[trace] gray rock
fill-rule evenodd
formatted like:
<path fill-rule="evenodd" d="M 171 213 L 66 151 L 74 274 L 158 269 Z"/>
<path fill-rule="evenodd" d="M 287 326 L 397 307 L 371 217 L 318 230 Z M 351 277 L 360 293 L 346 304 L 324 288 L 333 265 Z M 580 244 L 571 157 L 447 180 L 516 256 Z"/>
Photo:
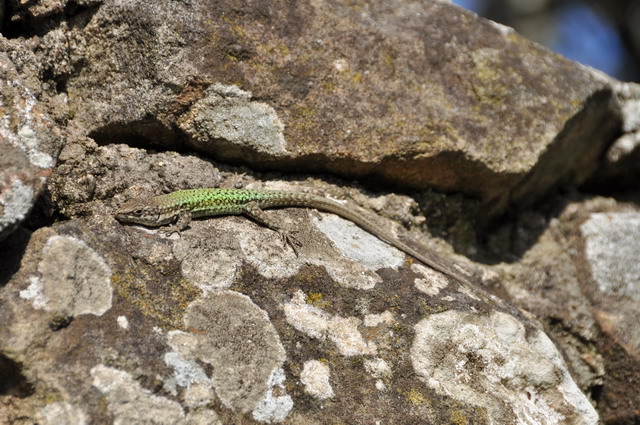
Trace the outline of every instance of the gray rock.
<path fill-rule="evenodd" d="M 0 423 L 312 423 L 498 423 L 593 424 L 599 420 L 634 420 L 638 396 L 628 384 L 639 379 L 636 294 L 632 224 L 638 208 L 611 200 L 558 199 L 548 208 L 521 213 L 490 236 L 490 250 L 472 243 L 474 226 L 511 207 L 525 207 L 559 186 L 605 181 L 621 175 L 636 156 L 638 86 L 620 83 L 530 43 L 507 29 L 444 2 L 326 3 L 83 0 L 17 3 L 7 18 L 26 31 L 23 38 L 0 40 L 0 231 L 9 236 L 0 244 Z M 301 246 L 297 255 L 274 232 L 240 216 L 195 220 L 178 236 L 116 222 L 111 213 L 125 199 L 196 187 L 237 187 L 306 190 L 347 201 L 403 240 L 437 253 L 479 286 L 476 292 L 413 260 L 344 219 L 299 208 L 269 212 L 285 228 L 296 230 Z M 260 174 L 253 170 L 320 172 L 360 180 L 371 188 L 398 184 L 405 194 L 373 193 L 329 179 Z M 55 221 L 36 229 L 15 230 L 44 190 Z M 471 262 L 425 230 L 455 236 L 464 242 L 463 252 L 494 265 Z"/>
<path fill-rule="evenodd" d="M 0 350 L 13 361 L 26 382 L 38 383 L 26 399 L 13 398 L 9 418 L 41 411 L 55 419 L 64 414 L 108 423 L 152 419 L 159 423 L 185 423 L 206 418 L 232 424 L 242 418 L 260 423 L 326 423 L 337 417 L 349 423 L 375 418 L 393 423 L 412 421 L 446 422 L 456 412 L 471 421 L 488 420 L 500 423 L 534 417 L 544 423 L 597 423 L 597 413 L 571 377 L 562 356 L 537 323 L 506 304 L 483 301 L 475 292 L 408 258 L 347 221 L 302 210 L 270 211 L 286 227 L 296 228 L 302 245 L 297 256 L 274 232 L 239 216 L 194 221 L 181 235 L 163 236 L 156 230 L 118 224 L 109 213 L 124 197 L 107 197 L 126 180 L 129 194 L 159 192 L 166 182 L 187 182 L 203 176 L 226 185 L 238 178 L 199 158 L 167 153 L 151 154 L 121 145 L 98 146 L 78 139 L 65 147 L 51 184 L 52 201 L 62 204 L 68 214 L 90 214 L 90 219 L 76 219 L 34 232 L 19 269 L 3 289 L 2 313 L 10 325 L 0 331 Z M 83 175 L 104 175 L 92 185 L 74 184 Z M 323 192 L 344 196 L 340 188 L 316 182 Z M 271 183 L 270 188 L 291 188 L 293 183 Z M 478 267 L 461 261 L 462 268 L 475 272 Z M 86 203 L 90 193 L 105 197 Z M 393 227 L 389 220 L 378 218 L 382 226 Z M 152 411 L 163 412 L 155 419 Z"/>
<path fill-rule="evenodd" d="M 100 142 L 125 141 L 160 149 L 194 149 L 218 159 L 270 170 L 328 172 L 349 178 L 370 179 L 417 189 L 432 188 L 479 198 L 486 207 L 476 213 L 488 218 L 514 204 L 529 204 L 559 185 L 583 183 L 598 168 L 599 160 L 620 130 L 622 122 L 617 83 L 599 73 L 572 62 L 518 36 L 508 28 L 484 20 L 463 9 L 441 2 L 411 3 L 400 1 L 356 7 L 350 4 L 301 2 L 294 8 L 277 3 L 257 7 L 230 1 L 209 5 L 206 1 L 160 2 L 110 0 L 70 17 L 68 24 L 41 36 L 39 55 L 46 70 L 66 82 L 75 124 Z"/>
<path fill-rule="evenodd" d="M 638 362 L 640 355 L 640 330 L 638 326 L 640 288 L 640 270 L 638 263 L 640 243 L 640 211 L 620 204 L 613 207 L 594 209 L 580 225 L 581 249 L 585 260 L 580 263 L 585 283 L 585 292 L 592 301 L 593 314 L 601 331 L 598 347 L 606 361 L 605 365 L 607 372 L 603 398 L 606 402 L 603 411 L 603 418 L 637 418 L 637 407 L 640 402 L 640 397 L 629 383 L 638 381 L 640 377 Z"/>
<path fill-rule="evenodd" d="M 46 108 L 40 105 L 37 96 L 40 88 L 32 81 L 38 70 L 33 68 L 36 58 L 21 45 L 0 38 L 0 105 L 2 109 L 0 120 L 0 239 L 4 238 L 12 231 L 27 217 L 39 195 L 42 191 L 54 165 L 58 153 L 62 145 L 62 132 L 47 113 Z"/>
<path fill-rule="evenodd" d="M 592 278 L 598 291 L 604 296 L 624 298 L 635 304 L 640 300 L 640 267 L 638 245 L 640 238 L 640 212 L 620 212 L 616 213 L 593 213 L 588 220 L 582 224 L 581 231 L 585 241 L 585 258 L 590 264 Z"/>
<path fill-rule="evenodd" d="M 592 177 L 589 182 L 590 185 L 608 191 L 615 190 L 619 191 L 627 189 L 633 190 L 637 188 L 640 180 L 640 89 L 637 85 L 621 84 L 617 90 L 617 95 L 620 99 L 623 122 L 620 134 L 607 150 L 602 167 Z"/>
<path fill-rule="evenodd" d="M 375 278 L 373 286 L 355 286 L 348 277 L 358 262 L 334 247 L 306 214 L 280 214 L 299 221 L 300 239 L 326 245 L 320 267 L 313 250 L 304 247 L 298 257 L 271 231 L 243 219 L 231 218 L 197 221 L 178 239 L 133 226 L 123 227 L 108 216 L 97 216 L 89 221 L 75 219 L 61 225 L 34 232 L 20 268 L 3 289 L 2 313 L 8 324 L 0 329 L 0 351 L 20 366 L 19 373 L 35 387 L 27 398 L 13 397 L 4 418 L 24 417 L 51 423 L 62 418 L 91 420 L 106 423 L 189 423 L 195 415 L 233 424 L 243 415 L 259 423 L 328 422 L 337 416 L 350 423 L 366 418 L 384 418 L 391 423 L 406 421 L 446 422 L 454 410 L 470 420 L 523 421 L 532 417 L 543 423 L 597 423 L 597 413 L 573 381 L 560 353 L 537 325 L 515 311 L 501 312 L 442 275 L 406 261 L 367 272 Z M 192 284 L 181 272 L 181 266 L 202 256 L 195 251 L 179 261 L 173 251 L 182 239 L 194 243 L 196 234 L 215 238 L 217 233 L 234 237 L 218 239 L 218 256 L 238 259 L 236 267 L 228 276 L 228 290 Z M 53 260 L 67 251 L 57 278 L 47 275 Z M 258 243 L 263 256 L 245 249 Z M 56 297 L 59 287 L 67 288 Z"/>

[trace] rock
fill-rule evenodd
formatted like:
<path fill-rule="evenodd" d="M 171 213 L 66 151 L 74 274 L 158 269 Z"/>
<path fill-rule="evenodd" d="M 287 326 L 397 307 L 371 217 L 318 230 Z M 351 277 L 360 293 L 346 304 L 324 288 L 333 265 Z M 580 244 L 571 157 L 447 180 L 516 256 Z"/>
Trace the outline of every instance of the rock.
<path fill-rule="evenodd" d="M 0 105 L 2 109 L 0 120 L 0 239 L 4 238 L 11 232 L 27 217 L 39 195 L 42 191 L 54 165 L 58 153 L 62 145 L 62 132 L 40 104 L 37 97 L 39 89 L 33 82 L 34 75 L 39 71 L 34 69 L 36 60 L 32 53 L 19 44 L 0 39 Z"/>
<path fill-rule="evenodd" d="M 588 186 L 592 189 L 608 192 L 612 190 L 622 191 L 626 189 L 633 190 L 638 187 L 638 182 L 640 178 L 640 89 L 637 85 L 621 84 L 617 90 L 617 95 L 621 102 L 621 109 L 623 121 L 622 132 L 611 145 L 606 152 L 604 164 L 588 181 Z"/>
<path fill-rule="evenodd" d="M 633 389 L 640 380 L 640 333 L 637 320 L 640 314 L 638 303 L 640 296 L 640 268 L 638 262 L 638 242 L 640 235 L 640 210 L 626 210 L 619 207 L 599 212 L 593 211 L 580 226 L 584 259 L 581 267 L 585 277 L 585 292 L 593 304 L 594 316 L 602 332 L 602 337 L 599 342 L 599 348 L 606 360 L 607 375 L 602 396 L 605 405 L 604 418 L 631 421 L 637 418 L 637 407 L 640 402 L 640 398 Z"/>
<path fill-rule="evenodd" d="M 542 322 L 549 335 L 562 351 L 580 388 L 592 397 L 596 397 L 603 384 L 605 373 L 604 358 L 592 349 L 600 337 L 596 319 L 592 315 L 590 300 L 582 291 L 578 277 L 579 273 L 573 258 L 567 250 L 568 242 L 561 237 L 563 223 L 553 220 L 540 225 L 544 230 L 537 236 L 535 245 L 527 249 L 517 261 L 506 261 L 497 267 L 499 285 L 506 293 L 511 302 L 532 314 Z M 511 231 L 518 234 L 536 234 L 536 228 L 522 228 L 527 225 L 533 227 L 532 222 L 545 220 L 543 217 L 524 216 Z"/>
<path fill-rule="evenodd" d="M 496 235 L 494 243 L 508 234 L 524 235 L 536 240 L 531 248 L 525 240 L 521 258 L 501 264 L 496 270 L 500 275 L 499 284 L 506 292 L 513 303 L 535 315 L 544 325 L 545 329 L 564 354 L 573 376 L 579 385 L 596 403 L 604 423 L 633 423 L 637 417 L 636 407 L 640 402 L 633 383 L 640 382 L 638 355 L 640 336 L 636 320 L 638 316 L 637 289 L 640 274 L 637 265 L 639 214 L 637 206 L 608 198 L 576 199 L 571 202 L 559 201 L 557 217 L 545 222 L 543 217 L 523 216 L 518 224 L 503 235 Z"/>
<path fill-rule="evenodd" d="M 265 423 L 501 423 L 590 424 L 637 419 L 638 343 L 634 257 L 637 205 L 579 194 L 584 182 L 596 188 L 615 182 L 632 182 L 636 172 L 638 86 L 620 83 L 532 44 L 506 28 L 441 1 L 369 3 L 190 1 L 59 0 L 43 2 L 14 2 L 5 21 L 13 40 L 0 39 L 0 138 L 0 272 L 0 423 L 159 423 L 182 424 Z M 344 219 L 302 208 L 268 212 L 302 243 L 296 254 L 276 233 L 240 216 L 195 220 L 179 235 L 116 222 L 112 213 L 124 200 L 195 187 L 236 187 L 304 190 L 347 201 L 400 239 L 443 258 L 475 285 L 463 285 L 410 258 Z M 476 232 L 507 209 L 514 212 L 488 234 L 487 246 L 473 243 Z M 467 259 L 432 234 L 459 238 Z M 336 179 L 358 179 L 374 193 Z M 24 220 L 32 209 L 44 220 Z M 545 197 L 563 185 L 571 191 Z M 392 185 L 403 193 L 381 192 Z"/>
<path fill-rule="evenodd" d="M 283 221 L 299 221 L 300 241 L 310 241 L 297 257 L 272 231 L 237 217 L 197 221 L 177 239 L 135 226 L 123 227 L 109 216 L 96 216 L 89 220 L 74 219 L 33 233 L 20 268 L 2 290 L 0 351 L 12 362 L 4 368 L 19 376 L 5 394 L 4 420 L 24 419 L 46 422 L 84 420 L 105 423 L 190 423 L 198 418 L 236 424 L 242 416 L 258 423 L 332 422 L 337 416 L 348 423 L 377 418 L 393 423 L 427 421 L 443 424 L 454 415 L 469 421 L 514 422 L 534 419 L 541 423 L 597 423 L 597 413 L 570 376 L 561 355 L 542 330 L 515 310 L 501 311 L 443 276 L 405 260 L 395 262 L 395 249 L 386 246 L 391 261 L 381 266 L 365 266 L 338 247 L 330 248 L 330 239 L 306 213 L 278 212 Z M 207 262 L 219 262 L 219 269 L 228 271 L 222 282 L 219 274 L 187 279 L 185 272 Z M 361 229 L 351 229 L 345 220 L 334 225 L 353 235 L 352 244 L 369 243 Z M 440 280 L 439 290 L 426 294 L 423 286 Z M 27 381 L 33 388 L 22 397 L 17 388 Z M 205 248 L 214 240 L 217 250 Z"/>
<path fill-rule="evenodd" d="M 303 244 L 297 256 L 274 232 L 238 216 L 194 221 L 181 235 L 163 236 L 156 230 L 118 224 L 109 212 L 125 197 L 109 197 L 127 181 L 128 193 L 161 191 L 165 182 L 188 182 L 200 177 L 231 186 L 237 177 L 204 160 L 172 153 L 149 153 L 122 145 L 98 146 L 88 140 L 75 140 L 65 146 L 51 182 L 51 199 L 75 219 L 37 230 L 31 237 L 20 266 L 3 289 L 1 310 L 0 351 L 8 360 L 3 375 L 12 374 L 4 415 L 8 418 L 27 417 L 51 422 L 63 417 L 110 423 L 152 419 L 159 423 L 188 423 L 195 420 L 228 423 L 249 420 L 259 423 L 325 423 L 336 416 L 349 423 L 365 420 L 447 422 L 451 417 L 502 422 L 533 417 L 544 423 L 597 423 L 597 414 L 571 377 L 562 356 L 536 323 L 511 307 L 482 296 L 407 257 L 348 222 L 328 214 L 317 215 L 303 210 L 270 211 L 283 225 L 300 230 L 296 236 Z M 102 175 L 90 186 L 78 183 L 86 175 Z M 324 184 L 323 192 L 340 194 L 339 188 Z M 379 219 L 384 227 L 392 223 Z"/>
<path fill-rule="evenodd" d="M 507 28 L 482 19 L 456 6 L 437 1 L 408 5 L 400 0 L 362 5 L 301 2 L 293 8 L 280 2 L 259 6 L 229 1 L 212 5 L 205 0 L 182 2 L 109 1 L 81 8 L 69 16 L 57 15 L 65 24 L 41 36 L 39 54 L 47 71 L 64 82 L 70 96 L 75 124 L 101 143 L 128 142 L 141 146 L 176 150 L 193 149 L 224 161 L 240 163 L 263 170 L 321 172 L 414 189 L 430 188 L 480 199 L 484 206 L 476 215 L 489 219 L 512 205 L 528 205 L 558 186 L 582 184 L 599 166 L 601 157 L 620 131 L 622 114 L 616 82 L 525 40 Z"/>

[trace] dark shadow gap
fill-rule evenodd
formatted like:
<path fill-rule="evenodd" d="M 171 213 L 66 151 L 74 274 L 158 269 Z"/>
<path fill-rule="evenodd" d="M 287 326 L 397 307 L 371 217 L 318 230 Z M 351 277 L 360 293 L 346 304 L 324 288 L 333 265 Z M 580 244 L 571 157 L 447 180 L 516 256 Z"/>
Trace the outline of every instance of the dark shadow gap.
<path fill-rule="evenodd" d="M 32 384 L 28 382 L 22 373 L 22 364 L 0 354 L 0 395 L 7 396 L 12 396 L 20 398 L 25 398 L 31 396 L 35 390 Z"/>
<path fill-rule="evenodd" d="M 19 269 L 21 260 L 23 256 L 31 236 L 31 232 L 23 227 L 21 226 L 11 233 L 4 239 L 0 241 L 0 289 L 4 287 L 12 277 Z M 0 385 L 2 381 L 0 377 Z"/>
<path fill-rule="evenodd" d="M 67 2 L 64 7 L 53 10 L 49 14 L 37 17 L 30 16 L 28 12 L 29 7 L 35 6 L 40 2 L 36 0 L 30 0 L 17 9 L 13 6 L 18 2 L 5 2 L 5 8 L 4 21 L 0 24 L 0 28 L 4 37 L 8 39 L 14 39 L 22 37 L 29 38 L 36 36 L 41 37 L 60 26 L 62 22 L 66 22 L 70 28 L 81 28 L 87 25 L 87 24 L 99 9 L 100 4 L 84 5 L 72 0 Z"/>

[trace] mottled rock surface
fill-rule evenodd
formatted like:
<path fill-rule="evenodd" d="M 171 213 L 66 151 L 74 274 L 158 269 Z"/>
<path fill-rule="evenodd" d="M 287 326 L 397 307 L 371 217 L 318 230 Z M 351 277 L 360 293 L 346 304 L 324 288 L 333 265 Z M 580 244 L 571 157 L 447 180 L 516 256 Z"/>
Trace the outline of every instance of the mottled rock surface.
<path fill-rule="evenodd" d="M 60 0 L 8 3 L 0 47 L 0 215 L 0 259 L 0 424 L 129 423 L 204 424 L 269 423 L 303 424 L 368 423 L 596 424 L 633 423 L 638 420 L 639 347 L 638 314 L 638 147 L 640 90 L 567 60 L 521 38 L 510 30 L 444 2 L 295 2 Z M 118 223 L 112 213 L 124 200 L 195 187 L 237 187 L 300 190 L 342 199 L 408 244 L 438 254 L 474 284 L 466 286 L 417 262 L 342 218 L 301 208 L 268 212 L 301 242 L 297 254 L 272 231 L 240 216 L 195 220 L 180 235 Z"/>
<path fill-rule="evenodd" d="M 53 4 L 45 11 L 61 21 L 43 34 L 36 22 L 44 15 L 39 6 L 25 5 L 23 22 L 41 36 L 39 56 L 47 73 L 64 82 L 74 123 L 101 142 L 123 141 L 166 149 L 194 149 L 218 159 L 240 163 L 260 169 L 325 172 L 394 186 L 462 193 L 492 207 L 478 212 L 489 217 L 513 204 L 531 203 L 559 184 L 579 184 L 592 174 L 620 127 L 621 115 L 612 81 L 518 36 L 508 28 L 477 18 L 474 14 L 444 2 L 277 2 L 243 4 L 235 1 L 113 1 L 76 3 L 73 14 L 60 16 Z"/>
<path fill-rule="evenodd" d="M 35 55 L 19 43 L 0 38 L 0 239 L 4 238 L 20 224 L 27 216 L 44 187 L 63 142 L 61 131 L 38 100 L 41 89 L 38 79 L 40 69 Z"/>
<path fill-rule="evenodd" d="M 486 297 L 412 260 L 345 220 L 303 210 L 270 212 L 287 227 L 298 229 L 299 255 L 282 244 L 276 233 L 238 216 L 196 221 L 178 237 L 134 226 L 123 226 L 107 213 L 122 197 L 107 197 L 124 181 L 133 187 L 127 192 L 157 192 L 163 184 L 185 180 L 206 170 L 211 180 L 232 185 L 237 176 L 201 159 L 166 153 L 151 154 L 122 145 L 99 146 L 88 141 L 66 145 L 51 183 L 53 202 L 68 205 L 64 213 L 78 217 L 92 210 L 91 219 L 75 218 L 33 233 L 20 267 L 3 289 L 1 342 L 0 349 L 16 366 L 20 377 L 11 388 L 15 392 L 23 382 L 33 383 L 26 393 L 6 396 L 6 421 L 26 415 L 50 424 L 61 417 L 83 417 L 105 423 L 152 419 L 157 423 L 196 423 L 204 417 L 230 424 L 243 420 L 273 423 L 330 423 L 336 416 L 349 423 L 367 420 L 391 423 L 449 422 L 454 418 L 491 423 L 508 423 L 534 419 L 528 423 L 597 423 L 597 413 L 571 376 L 562 355 L 537 323 L 512 307 Z M 87 187 L 69 184 L 85 173 L 104 176 L 91 189 L 105 198 L 85 203 Z M 460 265 L 470 276 L 480 270 L 460 259 Z M 324 184 L 324 192 L 340 194 L 340 188 Z M 291 187 L 293 183 L 279 182 L 268 187 Z M 127 163 L 135 164 L 125 177 Z M 395 227 L 400 238 L 407 233 Z M 380 218 L 382 227 L 391 224 Z"/>

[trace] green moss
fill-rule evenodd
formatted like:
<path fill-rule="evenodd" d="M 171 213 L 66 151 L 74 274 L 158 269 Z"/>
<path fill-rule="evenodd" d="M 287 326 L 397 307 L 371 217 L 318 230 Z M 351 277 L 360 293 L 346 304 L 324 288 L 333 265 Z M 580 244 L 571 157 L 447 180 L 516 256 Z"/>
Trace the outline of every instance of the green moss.
<path fill-rule="evenodd" d="M 422 406 L 429 405 L 429 402 L 426 396 L 416 388 L 411 388 L 410 390 L 403 393 L 404 397 L 412 404 L 418 406 Z"/>
<path fill-rule="evenodd" d="M 135 306 L 143 315 L 153 318 L 163 329 L 183 329 L 182 317 L 189 304 L 201 294 L 201 290 L 193 286 L 185 278 L 174 280 L 168 278 L 159 283 L 157 278 L 145 278 L 133 272 L 121 274 L 113 274 L 111 281 L 118 295 Z M 163 292 L 161 288 L 169 288 L 169 294 L 161 299 L 158 292 Z"/>
<path fill-rule="evenodd" d="M 384 65 L 390 68 L 393 68 L 394 66 L 394 61 L 393 57 L 389 54 L 388 54 L 383 57 L 383 61 Z"/>
<path fill-rule="evenodd" d="M 451 424 L 460 425 L 465 425 L 469 423 L 469 421 L 466 415 L 465 416 L 465 412 L 459 409 L 455 409 L 451 411 L 450 418 L 450 422 Z"/>
<path fill-rule="evenodd" d="M 327 301 L 323 300 L 324 296 L 324 294 L 316 292 L 311 292 L 313 293 L 309 293 L 306 297 L 306 303 L 312 305 L 316 307 L 322 308 L 326 307 L 331 304 Z"/>
<path fill-rule="evenodd" d="M 291 119 L 287 125 L 290 130 L 296 133 L 308 133 L 318 127 L 317 111 L 315 108 L 305 105 L 299 105 L 291 108 L 290 115 Z"/>
<path fill-rule="evenodd" d="M 49 391 L 44 395 L 43 400 L 45 405 L 53 403 L 62 400 L 62 398 L 59 392 L 57 391 Z"/>

